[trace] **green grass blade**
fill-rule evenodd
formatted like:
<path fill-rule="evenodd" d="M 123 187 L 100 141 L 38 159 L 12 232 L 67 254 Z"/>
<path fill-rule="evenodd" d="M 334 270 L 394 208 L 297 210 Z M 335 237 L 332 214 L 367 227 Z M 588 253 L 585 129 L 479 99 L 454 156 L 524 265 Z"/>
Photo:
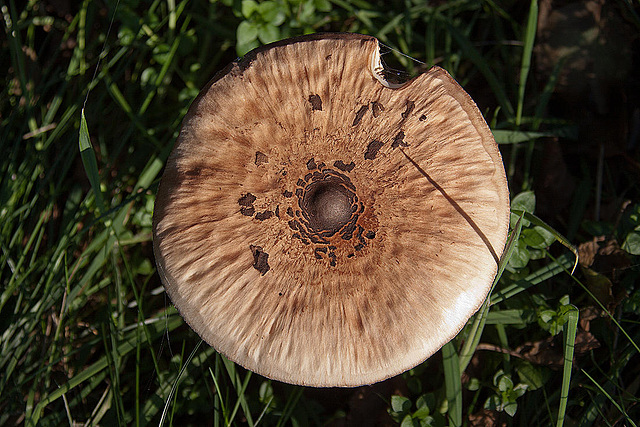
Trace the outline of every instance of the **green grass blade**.
<path fill-rule="evenodd" d="M 221 358 L 237 395 L 237 400 L 229 416 L 228 422 L 232 424 L 240 406 L 242 406 L 248 424 L 252 427 L 253 423 L 248 403 L 246 399 L 245 392 L 252 374 L 252 372 L 247 370 L 244 381 L 241 379 L 237 369 L 237 365 L 225 357 L 221 355 Z"/>
<path fill-rule="evenodd" d="M 565 254 L 556 259 L 550 264 L 537 270 L 524 278 L 510 285 L 496 291 L 494 295 L 491 299 L 491 305 L 497 304 L 523 291 L 541 283 L 561 273 L 568 272 L 567 269 L 572 267 L 575 264 L 572 256 L 570 260 L 569 254 Z"/>
<path fill-rule="evenodd" d="M 498 129 L 492 131 L 495 141 L 499 144 L 504 145 L 513 144 L 517 144 L 534 140 L 545 137 L 553 136 L 553 134 L 548 132 L 536 132 L 526 131 L 508 130 Z"/>
<path fill-rule="evenodd" d="M 288 425 L 287 423 L 291 417 L 293 411 L 296 407 L 299 400 L 305 388 L 297 386 L 293 386 L 289 395 L 286 404 L 281 416 L 278 421 L 277 426 Z M 290 423 L 294 425 L 294 423 Z"/>
<path fill-rule="evenodd" d="M 567 321 L 563 327 L 564 331 L 564 354 L 563 377 L 556 427 L 563 427 L 566 413 L 571 378 L 573 363 L 573 359 L 579 312 L 575 306 L 571 306 L 570 310 L 566 313 Z"/>
<path fill-rule="evenodd" d="M 216 411 L 216 420 L 217 422 L 220 412 L 224 419 L 225 426 L 229 424 L 228 419 L 225 402 L 224 402 L 221 385 L 218 380 L 216 373 L 211 370 L 211 367 L 209 370 L 212 380 L 213 380 L 217 398 L 215 402 L 220 407 L 220 411 Z M 220 357 L 219 353 L 216 357 L 216 365 Z"/>
<path fill-rule="evenodd" d="M 525 90 L 529 72 L 531 65 L 531 60 L 537 25 L 538 9 L 537 0 L 532 0 L 530 6 L 528 21 L 525 30 L 524 44 L 520 72 L 520 80 L 518 90 L 518 101 L 515 122 L 516 126 L 520 127 L 522 120 L 522 114 L 525 96 Z M 522 188 L 525 189 L 531 188 L 531 177 L 532 159 L 535 146 L 534 141 L 529 141 L 526 147 Z"/>
<path fill-rule="evenodd" d="M 616 326 L 634 348 L 637 353 L 640 353 L 640 346 L 636 342 L 622 326 L 619 321 L 615 318 L 607 308 L 589 289 L 584 283 L 574 276 L 572 274 L 571 277 L 575 282 L 581 286 L 585 293 L 589 295 L 603 311 Z M 550 258 L 552 256 L 549 254 Z"/>
<path fill-rule="evenodd" d="M 495 310 L 488 313 L 485 324 L 490 325 L 500 324 L 504 325 L 519 325 L 523 326 L 526 325 L 526 314 L 525 310 L 517 309 L 507 309 L 505 310 Z"/>
<path fill-rule="evenodd" d="M 510 235 L 500 260 L 496 276 L 494 279 L 489 296 L 500 279 L 505 269 L 515 250 L 517 242 L 520 236 L 522 229 L 523 225 L 522 221 L 523 215 L 522 213 L 516 222 L 516 223 Z"/>
<path fill-rule="evenodd" d="M 528 18 L 525 30 L 524 43 L 520 71 L 520 78 L 518 90 L 518 100 L 516 116 L 516 126 L 520 126 L 523 112 L 524 101 L 526 84 L 531 66 L 532 55 L 536 32 L 537 28 L 538 8 L 537 0 L 531 0 Z"/>
<path fill-rule="evenodd" d="M 541 123 L 547 109 L 550 99 L 555 92 L 555 88 L 558 81 L 559 74 L 568 58 L 567 56 L 564 56 L 556 63 L 552 72 L 536 104 L 534 119 L 532 125 L 533 130 L 537 130 Z"/>
<path fill-rule="evenodd" d="M 581 371 L 598 389 L 611 403 L 619 412 L 625 416 L 627 422 L 633 427 L 637 427 L 637 425 L 630 417 L 624 409 L 612 397 L 602 386 L 583 369 Z"/>
<path fill-rule="evenodd" d="M 575 256 L 574 264 L 570 273 L 572 275 L 577 267 L 579 259 L 578 249 L 565 237 L 552 227 L 542 220 L 533 214 L 525 211 L 516 209 L 511 209 L 512 213 L 519 215 L 524 214 L 524 218 L 534 224 L 539 226 L 543 228 L 553 235 L 557 241 L 572 251 Z"/>
<path fill-rule="evenodd" d="M 100 185 L 100 181 L 99 174 L 95 152 L 91 144 L 84 109 L 81 109 L 81 122 L 79 134 L 79 148 L 84 168 L 91 185 L 94 195 L 96 203 L 97 217 L 101 211 L 102 212 L 106 211 L 106 206 L 104 202 L 102 191 Z"/>
<path fill-rule="evenodd" d="M 273 397 L 272 395 L 266 403 L 262 411 L 256 420 L 254 425 L 252 426 L 257 427 L 267 412 L 272 402 L 273 402 L 274 396 Z"/>
<path fill-rule="evenodd" d="M 166 399 L 164 408 L 158 425 L 163 426 L 167 415 L 170 403 L 176 391 L 182 377 L 184 373 L 187 369 L 200 347 L 204 340 L 200 340 L 190 354 L 186 361 L 181 368 L 179 373 L 177 377 L 174 382 L 169 394 Z"/>
<path fill-rule="evenodd" d="M 451 425 L 458 426 L 462 426 L 462 391 L 460 363 L 453 341 L 451 341 L 442 347 L 443 363 L 445 382 L 445 390 L 448 403 L 448 414 Z"/>
<path fill-rule="evenodd" d="M 159 87 L 173 63 L 177 51 L 181 41 L 181 37 L 177 37 L 172 44 L 170 49 L 169 56 L 165 63 L 163 65 L 160 72 L 157 77 L 155 82 L 155 86 Z M 151 91 L 146 98 L 140 108 L 139 113 L 141 115 L 145 113 L 154 97 L 157 91 Z M 187 28 L 190 21 L 188 17 L 183 26 L 183 31 Z"/>
<path fill-rule="evenodd" d="M 513 107 L 504 90 L 503 83 L 498 78 L 492 70 L 490 66 L 477 49 L 473 45 L 468 38 L 452 25 L 447 23 L 448 33 L 452 35 L 465 54 L 475 65 L 483 75 L 487 81 L 502 108 L 510 119 L 514 113 Z"/>
<path fill-rule="evenodd" d="M 473 322 L 471 326 L 471 329 L 462 349 L 461 349 L 459 357 L 459 368 L 460 372 L 464 372 L 468 366 L 479 343 L 486 323 L 489 312 L 490 304 L 488 298 L 483 304 L 480 310 L 476 314 Z"/>
<path fill-rule="evenodd" d="M 100 372 L 109 367 L 108 356 L 104 356 L 81 372 L 75 375 L 66 383 L 62 385 L 52 392 L 43 396 L 35 408 L 33 414 L 33 418 L 26 420 L 26 425 L 31 425 L 36 426 L 41 415 L 46 406 L 58 399 L 64 394 L 100 373 Z M 162 335 L 167 330 L 172 330 L 183 324 L 182 318 L 176 315 L 170 317 L 167 322 L 157 320 L 149 324 L 150 335 L 154 338 Z M 136 331 L 131 331 L 131 333 L 127 334 L 117 348 L 117 354 L 121 357 L 136 349 L 137 343 Z"/>
<path fill-rule="evenodd" d="M 498 266 L 497 273 L 488 296 L 478 313 L 476 315 L 469 334 L 466 339 L 463 347 L 460 352 L 459 360 L 460 366 L 460 372 L 464 372 L 471 360 L 479 342 L 489 313 L 491 294 L 503 273 L 515 249 L 515 244 L 518 240 L 522 229 L 522 214 L 517 221 L 514 228 L 511 233 L 504 250 Z"/>

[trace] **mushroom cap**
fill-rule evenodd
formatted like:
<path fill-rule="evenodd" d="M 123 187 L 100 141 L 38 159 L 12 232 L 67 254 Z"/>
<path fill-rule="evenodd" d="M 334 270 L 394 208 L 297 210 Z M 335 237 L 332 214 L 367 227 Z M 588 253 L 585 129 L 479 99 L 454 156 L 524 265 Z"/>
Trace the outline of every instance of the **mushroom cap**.
<path fill-rule="evenodd" d="M 308 386 L 356 386 L 381 381 L 420 364 L 454 337 L 480 306 L 490 289 L 506 239 L 509 220 L 509 194 L 500 152 L 488 127 L 472 98 L 442 69 L 435 67 L 404 84 L 392 85 L 383 78 L 378 41 L 370 36 L 340 33 L 311 35 L 282 41 L 254 50 L 219 73 L 202 91 L 190 108 L 160 182 L 153 219 L 153 243 L 159 274 L 171 299 L 189 325 L 216 350 L 250 370 L 276 380 Z"/>

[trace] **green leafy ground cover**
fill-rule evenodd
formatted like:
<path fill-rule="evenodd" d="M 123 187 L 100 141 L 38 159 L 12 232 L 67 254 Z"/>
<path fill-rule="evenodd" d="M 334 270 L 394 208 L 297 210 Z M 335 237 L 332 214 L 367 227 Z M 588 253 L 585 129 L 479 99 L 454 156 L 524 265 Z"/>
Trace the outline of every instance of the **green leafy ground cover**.
<path fill-rule="evenodd" d="M 631 1 L 587 2 L 454 1 L 226 0 L 25 1 L 0 0 L 3 32 L 0 54 L 4 80 L 0 101 L 0 425 L 394 425 L 636 425 L 639 419 L 640 357 L 640 178 L 640 87 L 640 4 Z M 475 98 L 501 145 L 512 196 L 512 231 L 500 276 L 489 299 L 460 335 L 424 364 L 380 384 L 354 389 L 309 389 L 273 382 L 238 367 L 207 346 L 187 327 L 165 295 L 155 269 L 151 245 L 151 216 L 158 179 L 190 102 L 217 70 L 252 48 L 281 38 L 318 31 L 348 31 L 376 35 L 388 48 L 384 57 L 402 79 L 435 64 L 445 67 Z M 572 276 L 575 249 L 579 248 L 580 264 Z"/>

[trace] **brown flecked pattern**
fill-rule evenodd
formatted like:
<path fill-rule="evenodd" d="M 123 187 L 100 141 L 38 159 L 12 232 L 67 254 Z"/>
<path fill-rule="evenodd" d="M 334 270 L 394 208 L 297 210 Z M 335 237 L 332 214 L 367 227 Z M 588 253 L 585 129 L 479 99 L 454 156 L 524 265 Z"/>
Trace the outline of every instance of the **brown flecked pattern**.
<path fill-rule="evenodd" d="M 395 90 L 381 85 L 371 70 L 371 57 L 379 52 L 376 38 L 341 34 L 304 37 L 254 51 L 213 79 L 191 106 L 161 181 L 154 214 L 154 247 L 160 275 L 169 295 L 186 321 L 203 339 L 232 360 L 260 374 L 281 381 L 310 386 L 354 386 L 380 381 L 418 365 L 455 336 L 484 300 L 497 269 L 497 262 L 506 240 L 509 215 L 508 191 L 500 153 L 487 126 L 473 101 L 443 69 L 434 68 Z M 327 246 L 302 242 L 288 224 L 292 212 L 299 210 L 296 183 L 310 173 L 309 163 L 332 165 L 338 161 L 356 166 L 347 173 L 365 210 L 358 218 L 360 239 L 343 240 L 337 232 Z M 364 160 L 371 140 L 383 143 L 372 160 Z M 249 193 L 257 198 L 249 204 L 260 217 L 243 215 Z M 408 146 L 391 147 L 401 131 Z M 289 215 L 265 217 L 278 208 Z M 256 162 L 259 151 L 269 162 Z M 310 94 L 323 102 L 320 110 Z"/>

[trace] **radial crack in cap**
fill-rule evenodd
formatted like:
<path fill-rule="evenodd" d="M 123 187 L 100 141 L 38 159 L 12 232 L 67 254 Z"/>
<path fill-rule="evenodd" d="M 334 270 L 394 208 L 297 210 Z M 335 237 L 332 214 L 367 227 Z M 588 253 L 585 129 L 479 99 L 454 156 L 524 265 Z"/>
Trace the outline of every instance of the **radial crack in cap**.
<path fill-rule="evenodd" d="M 354 34 L 321 34 L 287 40 L 256 49 L 218 74 L 202 91 L 189 110 L 159 185 L 153 220 L 153 242 L 159 273 L 169 296 L 189 325 L 209 344 L 238 364 L 272 379 L 308 386 L 354 386 L 377 382 L 411 368 L 428 358 L 455 336 L 487 297 L 508 232 L 509 204 L 507 184 L 499 150 L 475 103 L 443 69 L 435 67 L 401 85 L 385 81 L 376 38 Z"/>

